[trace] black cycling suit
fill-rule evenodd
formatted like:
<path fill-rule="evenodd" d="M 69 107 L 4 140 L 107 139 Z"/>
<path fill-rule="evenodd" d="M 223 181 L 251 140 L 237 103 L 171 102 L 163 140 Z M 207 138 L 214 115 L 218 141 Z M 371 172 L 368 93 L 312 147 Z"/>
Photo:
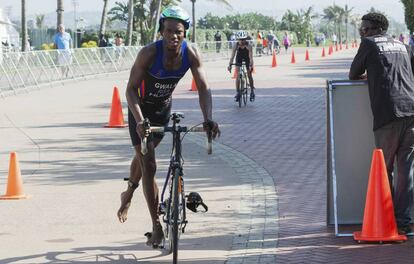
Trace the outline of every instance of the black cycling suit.
<path fill-rule="evenodd" d="M 248 43 L 241 47 L 239 43 L 237 43 L 236 63 L 236 64 L 240 64 L 244 61 L 246 64 L 247 69 L 249 69 L 250 62 L 249 51 L 249 45 Z"/>
<path fill-rule="evenodd" d="M 167 71 L 162 64 L 163 58 L 163 41 L 161 40 L 155 43 L 157 49 L 156 54 L 155 62 L 146 73 L 143 81 L 138 89 L 139 103 L 144 118 L 148 118 L 152 126 L 165 126 L 168 124 L 171 110 L 172 100 L 172 94 L 179 80 L 183 77 L 190 67 L 188 56 L 187 44 L 184 40 L 181 47 L 182 61 L 180 69 L 173 71 Z M 129 132 L 133 146 L 140 145 L 140 139 L 136 131 L 136 121 L 130 109 L 128 109 L 128 116 Z M 164 133 L 151 133 L 156 137 L 162 139 Z M 148 140 L 152 140 L 150 136 Z"/>

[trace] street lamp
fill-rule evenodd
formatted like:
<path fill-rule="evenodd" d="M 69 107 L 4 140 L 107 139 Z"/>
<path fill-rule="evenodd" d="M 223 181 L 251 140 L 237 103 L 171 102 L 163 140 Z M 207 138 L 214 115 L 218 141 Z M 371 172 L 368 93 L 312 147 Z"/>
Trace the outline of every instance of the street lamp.
<path fill-rule="evenodd" d="M 73 47 L 76 48 L 77 48 L 77 8 L 79 5 L 79 1 L 77 0 L 72 0 L 73 5 L 74 9 L 74 31 L 73 29 L 74 35 L 74 43 Z"/>

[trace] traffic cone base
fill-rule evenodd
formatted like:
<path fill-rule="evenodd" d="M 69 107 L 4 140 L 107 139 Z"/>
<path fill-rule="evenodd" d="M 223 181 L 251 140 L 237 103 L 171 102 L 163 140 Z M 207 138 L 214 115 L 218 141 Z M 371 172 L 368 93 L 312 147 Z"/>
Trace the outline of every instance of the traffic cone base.
<path fill-rule="evenodd" d="M 358 241 L 377 242 L 387 242 L 385 241 L 391 242 L 407 241 L 407 237 L 406 235 L 402 235 L 396 234 L 391 236 L 385 237 L 378 237 L 364 236 L 361 231 L 359 231 L 353 233 L 354 240 Z"/>
<path fill-rule="evenodd" d="M 394 214 L 393 204 L 384 157 L 381 149 L 375 149 L 372 156 L 372 161 L 369 176 L 364 213 L 362 228 L 362 231 L 353 233 L 353 238 L 359 242 L 364 241 L 376 242 L 391 241 L 404 241 L 408 238 L 404 235 L 399 235 L 398 232 Z"/>
<path fill-rule="evenodd" d="M 120 100 L 119 92 L 117 87 L 114 87 L 113 92 L 112 102 L 110 114 L 109 123 L 103 127 L 110 128 L 123 128 L 128 126 L 128 124 L 124 123 L 121 101 Z"/>
<path fill-rule="evenodd" d="M 31 197 L 32 196 L 28 195 L 24 194 L 23 189 L 23 185 L 21 177 L 21 173 L 18 160 L 17 158 L 17 154 L 13 151 L 10 155 L 9 169 L 7 187 L 6 194 L 0 196 L 0 200 L 8 200 L 27 199 Z"/>

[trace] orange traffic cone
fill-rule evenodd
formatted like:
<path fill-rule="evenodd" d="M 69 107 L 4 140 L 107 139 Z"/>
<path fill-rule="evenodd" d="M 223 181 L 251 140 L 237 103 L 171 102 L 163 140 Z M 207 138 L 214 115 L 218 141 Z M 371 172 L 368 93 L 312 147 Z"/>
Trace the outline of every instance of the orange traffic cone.
<path fill-rule="evenodd" d="M 292 48 L 291 62 L 293 65 L 296 61 L 295 60 L 294 50 Z"/>
<path fill-rule="evenodd" d="M 340 50 L 342 50 L 342 43 L 340 43 Z"/>
<path fill-rule="evenodd" d="M 325 53 L 325 48 L 323 47 L 322 53 L 321 57 L 325 57 L 326 56 Z"/>
<path fill-rule="evenodd" d="M 1 196 L 0 195 L 0 200 L 21 199 L 25 199 L 30 197 L 30 196 L 24 194 L 22 181 L 20 168 L 19 167 L 19 163 L 17 158 L 17 154 L 15 152 L 11 152 L 10 155 L 9 169 L 7 187 L 6 194 Z"/>
<path fill-rule="evenodd" d="M 371 166 L 368 184 L 362 229 L 362 232 L 353 232 L 354 239 L 358 241 L 375 241 L 379 242 L 386 241 L 403 241 L 407 240 L 407 236 L 398 234 L 397 228 L 394 215 L 394 211 L 387 171 L 382 150 L 380 149 L 375 149 L 373 153 Z"/>
<path fill-rule="evenodd" d="M 237 69 L 236 67 L 234 70 L 234 73 L 232 79 L 236 79 L 238 74 Z"/>
<path fill-rule="evenodd" d="M 306 50 L 305 59 L 305 61 L 309 61 L 310 59 L 308 50 Z"/>
<path fill-rule="evenodd" d="M 122 109 L 119 92 L 117 87 L 114 87 L 113 92 L 112 103 L 110 115 L 109 122 L 105 127 L 112 128 L 120 128 L 128 126 L 128 125 L 124 123 L 124 121 Z"/>
<path fill-rule="evenodd" d="M 337 43 L 335 46 L 335 51 L 337 52 L 339 50 L 338 45 Z"/>
<path fill-rule="evenodd" d="M 333 47 L 331 46 L 329 46 L 328 55 L 331 55 L 333 52 Z"/>
<path fill-rule="evenodd" d="M 277 66 L 277 63 L 276 56 L 275 52 L 273 52 L 272 61 L 272 65 L 271 66 L 272 68 Z"/>
<path fill-rule="evenodd" d="M 197 91 L 197 88 L 194 78 L 192 80 L 191 89 L 188 91 Z"/>
<path fill-rule="evenodd" d="M 354 42 L 352 42 L 351 48 L 354 48 Z"/>

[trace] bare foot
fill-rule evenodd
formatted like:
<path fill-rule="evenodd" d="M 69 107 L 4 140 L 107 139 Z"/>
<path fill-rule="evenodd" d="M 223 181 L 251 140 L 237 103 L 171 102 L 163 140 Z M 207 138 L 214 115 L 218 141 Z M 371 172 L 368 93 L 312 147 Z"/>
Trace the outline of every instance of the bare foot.
<path fill-rule="evenodd" d="M 132 197 L 133 196 L 133 192 L 131 192 L 128 190 L 126 191 L 121 193 L 121 205 L 117 213 L 117 215 L 119 219 L 120 222 L 123 223 L 127 220 L 127 216 L 128 210 L 130 206 Z"/>
<path fill-rule="evenodd" d="M 153 227 L 153 232 L 148 237 L 147 235 L 148 239 L 146 243 L 148 246 L 152 246 L 153 248 L 157 248 L 162 245 L 162 243 L 164 239 L 164 235 L 161 224 L 158 224 L 154 229 Z"/>

